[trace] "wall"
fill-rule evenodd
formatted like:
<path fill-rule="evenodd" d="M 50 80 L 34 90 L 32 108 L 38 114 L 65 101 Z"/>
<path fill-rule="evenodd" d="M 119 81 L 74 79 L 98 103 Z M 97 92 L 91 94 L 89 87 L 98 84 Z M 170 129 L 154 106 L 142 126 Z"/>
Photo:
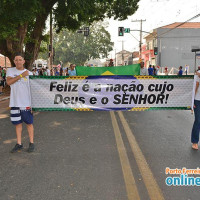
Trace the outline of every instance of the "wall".
<path fill-rule="evenodd" d="M 159 54 L 158 53 L 156 64 L 162 67 L 168 66 L 166 67 L 173 67 L 178 68 L 179 66 L 183 66 L 183 70 L 187 63 L 190 67 L 190 72 L 191 74 L 194 70 L 194 61 L 195 63 L 194 57 L 194 53 L 190 50 L 195 46 L 199 46 L 200 48 L 200 29 L 184 29 L 182 28 L 178 29 L 178 28 L 171 31 L 165 34 L 161 35 L 160 34 L 170 29 L 160 29 L 162 28 L 158 29 L 158 41 L 157 39 L 158 44 L 158 48 Z"/>
<path fill-rule="evenodd" d="M 5 57 L 2 55 L 0 55 L 0 65 L 1 67 L 5 67 Z M 6 67 L 11 67 L 11 64 L 8 58 L 6 56 Z"/>

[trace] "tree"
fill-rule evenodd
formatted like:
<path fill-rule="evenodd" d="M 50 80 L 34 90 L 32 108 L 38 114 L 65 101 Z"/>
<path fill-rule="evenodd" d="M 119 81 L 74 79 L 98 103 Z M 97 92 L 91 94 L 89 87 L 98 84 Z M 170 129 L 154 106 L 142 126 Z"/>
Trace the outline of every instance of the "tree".
<path fill-rule="evenodd" d="M 66 0 L 0 0 L 0 52 L 9 58 L 13 66 L 14 65 L 13 60 L 16 52 L 25 52 L 26 67 L 31 68 L 33 61 L 37 58 L 41 43 L 44 39 L 45 35 L 44 32 L 47 19 L 51 11 L 53 11 L 54 23 L 57 33 L 66 28 L 73 31 L 77 29 L 84 23 L 90 24 L 94 21 L 102 20 L 106 17 L 113 17 L 116 19 L 123 20 L 136 11 L 138 7 L 137 4 L 139 0 Z"/>
<path fill-rule="evenodd" d="M 111 38 L 109 32 L 105 29 L 106 25 L 101 22 L 95 22 L 97 23 L 93 23 L 90 27 L 90 35 L 86 37 L 82 34 L 70 31 L 66 29 L 65 29 L 58 34 L 54 34 L 54 45 L 56 53 L 55 59 L 54 61 L 55 63 L 59 63 L 61 61 L 65 63 L 67 62 L 74 63 L 78 65 L 83 65 L 86 61 L 87 60 L 91 58 L 95 59 L 96 58 L 106 57 L 107 53 L 107 52 L 111 51 L 114 43 L 112 41 L 111 43 Z M 39 53 L 39 57 L 46 59 L 47 54 L 47 50 L 43 53 Z M 43 44 L 40 46 L 46 47 L 47 45 L 48 44 Z"/>

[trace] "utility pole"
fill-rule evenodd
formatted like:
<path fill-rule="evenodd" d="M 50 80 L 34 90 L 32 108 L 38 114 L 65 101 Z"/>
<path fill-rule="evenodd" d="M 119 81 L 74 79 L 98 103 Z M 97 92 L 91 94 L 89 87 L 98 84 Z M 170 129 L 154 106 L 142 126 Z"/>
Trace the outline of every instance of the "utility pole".
<path fill-rule="evenodd" d="M 141 61 L 141 57 L 142 45 L 142 23 L 147 20 L 141 20 L 143 19 L 139 20 L 133 20 L 130 22 L 140 22 L 140 38 L 139 47 L 139 51 L 140 53 L 139 52 L 140 59 Z"/>
<path fill-rule="evenodd" d="M 124 51 L 123 53 L 124 49 L 124 41 L 120 41 L 122 42 L 122 65 L 124 65 Z"/>

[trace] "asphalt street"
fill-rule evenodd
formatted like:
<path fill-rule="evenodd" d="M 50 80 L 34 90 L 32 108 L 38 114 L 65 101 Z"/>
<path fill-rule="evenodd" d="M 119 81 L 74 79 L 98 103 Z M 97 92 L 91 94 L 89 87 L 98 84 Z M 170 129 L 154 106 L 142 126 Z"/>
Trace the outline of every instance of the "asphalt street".
<path fill-rule="evenodd" d="M 190 136 L 194 116 L 190 114 L 190 111 L 156 111 L 134 112 L 107 112 L 103 111 L 95 112 L 35 112 L 34 126 L 35 128 L 35 142 L 36 148 L 34 153 L 27 153 L 26 150 L 28 146 L 28 136 L 25 125 L 22 133 L 23 137 L 24 150 L 14 154 L 8 153 L 16 143 L 15 131 L 9 119 L 9 112 L 6 108 L 6 102 L 1 102 L 0 117 L 0 199 L 5 200 L 15 199 L 20 200 L 38 199 L 43 200 L 118 200 L 137 199 L 146 200 L 150 199 L 183 200 L 188 200 L 199 199 L 200 192 L 198 186 L 167 186 L 165 180 L 169 175 L 165 175 L 165 168 L 168 167 L 173 169 L 186 167 L 192 169 L 199 167 L 200 162 L 199 160 L 200 152 L 191 149 Z"/>

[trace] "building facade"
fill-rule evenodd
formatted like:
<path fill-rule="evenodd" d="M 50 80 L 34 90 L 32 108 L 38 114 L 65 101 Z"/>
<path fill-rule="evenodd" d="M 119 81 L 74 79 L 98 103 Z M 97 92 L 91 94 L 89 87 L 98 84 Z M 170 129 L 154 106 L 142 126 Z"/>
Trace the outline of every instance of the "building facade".
<path fill-rule="evenodd" d="M 132 55 L 132 53 L 128 51 L 124 50 L 119 52 L 115 55 L 116 57 L 116 66 L 127 65 L 128 65 L 130 55 L 131 57 Z"/>
<path fill-rule="evenodd" d="M 190 65 L 190 72 L 194 72 L 195 56 L 191 49 L 196 48 L 200 48 L 200 22 L 195 22 L 179 23 L 177 22 L 172 24 L 155 29 L 149 34 L 145 37 L 146 41 L 146 46 L 143 45 L 142 58 L 148 68 L 148 64 L 157 65 L 163 67 L 173 68 L 177 68 L 180 66 Z M 154 56 L 154 47 L 158 47 L 158 55 Z"/>
<path fill-rule="evenodd" d="M 11 67 L 11 64 L 9 58 L 4 56 L 0 54 L 0 66 L 3 67 Z"/>

